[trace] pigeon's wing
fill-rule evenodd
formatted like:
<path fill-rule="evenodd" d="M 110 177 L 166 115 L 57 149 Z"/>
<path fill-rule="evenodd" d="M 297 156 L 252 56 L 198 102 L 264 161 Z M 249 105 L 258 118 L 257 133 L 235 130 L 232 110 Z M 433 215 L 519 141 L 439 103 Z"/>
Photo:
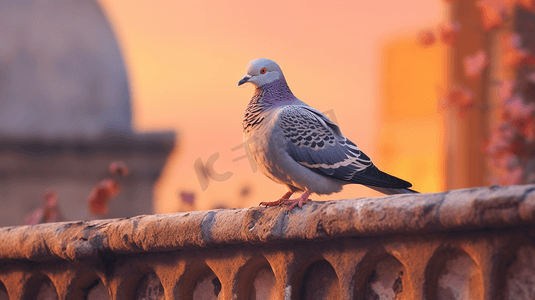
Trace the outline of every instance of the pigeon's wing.
<path fill-rule="evenodd" d="M 320 112 L 307 106 L 290 105 L 282 108 L 278 114 L 282 131 L 286 140 L 287 151 L 292 158 L 300 164 L 319 174 L 335 178 L 344 181 L 372 186 L 390 188 L 407 188 L 413 186 L 408 182 L 380 171 L 372 162 L 368 156 L 358 149 L 356 145 L 341 134 L 339 127 Z"/>

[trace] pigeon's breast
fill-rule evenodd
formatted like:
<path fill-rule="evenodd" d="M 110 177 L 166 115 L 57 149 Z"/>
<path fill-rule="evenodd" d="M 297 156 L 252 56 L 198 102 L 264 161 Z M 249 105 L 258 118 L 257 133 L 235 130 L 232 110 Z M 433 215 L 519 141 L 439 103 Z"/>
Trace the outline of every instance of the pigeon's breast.
<path fill-rule="evenodd" d="M 277 182 L 287 185 L 290 181 L 276 162 L 280 162 L 283 156 L 287 156 L 285 140 L 278 119 L 278 112 L 281 108 L 275 108 L 262 112 L 263 121 L 249 131 L 244 131 L 244 141 L 246 152 L 255 162 L 257 167 L 264 175 Z"/>
<path fill-rule="evenodd" d="M 249 105 L 246 110 L 245 113 L 244 119 L 242 124 L 243 128 L 244 134 L 246 134 L 253 130 L 257 127 L 264 121 L 265 113 L 260 105 Z"/>

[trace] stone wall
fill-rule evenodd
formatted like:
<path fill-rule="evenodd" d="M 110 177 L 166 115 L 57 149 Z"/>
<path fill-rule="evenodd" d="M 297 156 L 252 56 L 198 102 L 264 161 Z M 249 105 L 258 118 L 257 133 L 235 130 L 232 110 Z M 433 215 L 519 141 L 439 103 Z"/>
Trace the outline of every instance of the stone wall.
<path fill-rule="evenodd" d="M 94 187 L 102 180 L 110 176 L 108 167 L 112 161 L 124 161 L 130 170 L 129 176 L 122 181 L 123 186 L 120 193 L 109 205 L 108 218 L 133 216 L 153 212 L 153 188 L 171 152 L 177 143 L 174 132 L 154 132 L 119 136 L 104 136 L 98 139 L 92 140 L 3 139 L 0 148 L 0 226 L 5 226 L 22 224 L 25 216 L 42 205 L 42 193 L 50 187 L 59 194 L 58 206 L 64 221 L 97 218 L 89 213 L 89 204 L 87 199 Z"/>
<path fill-rule="evenodd" d="M 0 299 L 34 299 L 490 299 L 535 299 L 535 185 L 468 189 L 432 194 L 404 195 L 309 203 L 288 213 L 284 207 L 204 211 L 106 220 L 71 222 L 0 228 Z"/>

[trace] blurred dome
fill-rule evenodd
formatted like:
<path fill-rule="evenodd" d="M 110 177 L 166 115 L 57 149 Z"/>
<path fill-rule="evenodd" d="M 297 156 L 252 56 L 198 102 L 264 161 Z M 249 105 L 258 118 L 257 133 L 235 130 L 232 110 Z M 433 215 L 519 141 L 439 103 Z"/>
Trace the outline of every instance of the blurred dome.
<path fill-rule="evenodd" d="M 2 0 L 0 4 L 0 136 L 7 137 L 57 139 L 93 139 L 108 133 L 119 134 L 128 134 L 132 133 L 129 84 L 125 67 L 118 44 L 110 25 L 96 1 L 48 0 Z"/>

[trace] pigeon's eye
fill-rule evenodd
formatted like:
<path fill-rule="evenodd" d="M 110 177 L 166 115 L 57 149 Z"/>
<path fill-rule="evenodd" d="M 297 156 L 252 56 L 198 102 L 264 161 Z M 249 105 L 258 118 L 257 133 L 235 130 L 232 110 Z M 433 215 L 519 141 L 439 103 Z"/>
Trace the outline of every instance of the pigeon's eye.
<path fill-rule="evenodd" d="M 261 74 L 265 74 L 267 70 L 266 69 L 265 67 L 261 69 L 260 72 Z"/>

